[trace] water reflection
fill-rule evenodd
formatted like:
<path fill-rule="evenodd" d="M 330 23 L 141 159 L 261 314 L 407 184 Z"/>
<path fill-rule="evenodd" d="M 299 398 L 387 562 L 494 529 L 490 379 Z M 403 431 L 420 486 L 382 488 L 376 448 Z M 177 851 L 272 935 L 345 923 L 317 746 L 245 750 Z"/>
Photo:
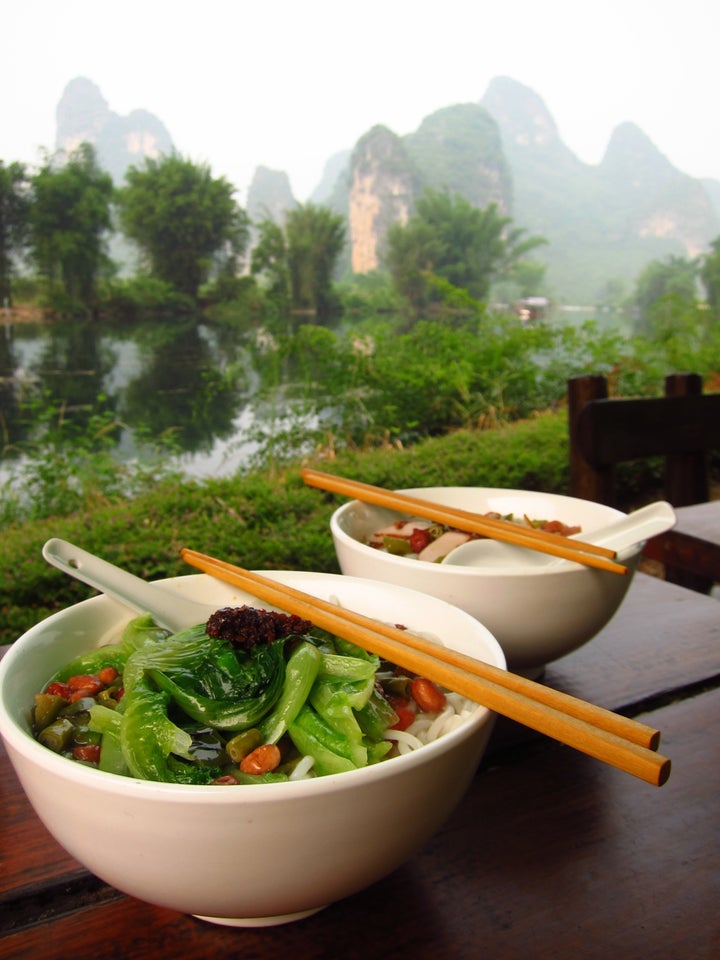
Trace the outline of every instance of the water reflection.
<path fill-rule="evenodd" d="M 214 472 L 219 463 L 217 449 L 241 441 L 241 433 L 249 426 L 247 407 L 257 387 L 257 378 L 243 332 L 224 329 L 219 333 L 193 318 L 171 321 L 144 322 L 141 326 L 110 329 L 101 324 L 74 322 L 49 325 L 7 325 L 0 341 L 0 435 L 2 442 L 0 466 L 19 456 L 23 441 L 27 441 L 42 421 L 57 423 L 59 419 L 85 431 L 96 416 L 123 424 L 111 432 L 119 458 L 133 457 L 145 439 L 171 436 L 188 473 Z M 206 469 L 195 469 L 202 462 Z"/>
<path fill-rule="evenodd" d="M 127 382 L 123 391 L 120 410 L 124 420 L 149 436 L 158 437 L 173 430 L 182 452 L 208 452 L 217 438 L 227 438 L 234 433 L 234 418 L 238 410 L 249 397 L 250 385 L 247 366 L 238 357 L 219 350 L 207 331 L 202 332 L 196 324 L 186 324 L 182 328 L 164 329 L 149 344 L 146 340 L 142 343 L 139 373 Z"/>
<path fill-rule="evenodd" d="M 23 387 L 23 371 L 18 365 L 16 352 L 14 348 L 13 326 L 6 321 L 3 326 L 3 335 L 0 339 L 0 435 L 3 443 L 3 447 L 8 448 L 24 438 L 26 434 L 21 425 L 19 413 L 19 409 Z"/>

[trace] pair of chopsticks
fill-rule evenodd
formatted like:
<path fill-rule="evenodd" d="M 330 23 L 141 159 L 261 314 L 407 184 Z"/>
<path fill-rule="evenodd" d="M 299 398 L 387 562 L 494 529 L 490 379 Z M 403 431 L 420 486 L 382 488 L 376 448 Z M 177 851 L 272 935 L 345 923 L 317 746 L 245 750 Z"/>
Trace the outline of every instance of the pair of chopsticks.
<path fill-rule="evenodd" d="M 616 554 L 613 550 L 593 544 L 519 524 L 437 504 L 417 497 L 307 468 L 300 473 L 307 485 L 426 519 L 432 520 L 460 530 L 507 542 L 586 565 L 620 574 L 628 574 L 628 568 L 615 560 Z"/>
<path fill-rule="evenodd" d="M 664 785 L 670 774 L 670 760 L 656 752 L 660 736 L 658 730 L 439 645 L 402 629 L 384 624 L 253 572 L 184 547 L 180 556 L 188 564 L 214 577 L 239 587 L 261 600 L 289 613 L 295 614 L 412 672 L 426 677 L 494 711 L 656 786 Z"/>

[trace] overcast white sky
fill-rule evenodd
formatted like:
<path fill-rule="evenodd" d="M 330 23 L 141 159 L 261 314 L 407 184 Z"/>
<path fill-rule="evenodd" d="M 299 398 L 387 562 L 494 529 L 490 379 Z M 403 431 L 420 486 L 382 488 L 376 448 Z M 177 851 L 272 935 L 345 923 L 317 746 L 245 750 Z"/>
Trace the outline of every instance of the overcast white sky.
<path fill-rule="evenodd" d="M 236 184 L 242 202 L 257 164 L 287 171 L 295 196 L 303 202 L 317 185 L 328 157 L 350 147 L 373 125 L 383 123 L 401 135 L 412 131 L 432 111 L 456 103 L 480 100 L 493 76 L 506 75 L 533 89 L 545 102 L 566 144 L 585 162 L 599 163 L 613 128 L 625 120 L 635 121 L 676 167 L 696 177 L 720 178 L 720 111 L 718 104 L 720 4 L 717 0 L 352 0 L 15 0 L 5 6 L 0 25 L 0 160 L 37 163 L 41 148 L 55 148 L 55 109 L 69 80 L 83 75 L 97 84 L 110 109 L 122 115 L 142 107 L 163 121 L 178 151 Z"/>

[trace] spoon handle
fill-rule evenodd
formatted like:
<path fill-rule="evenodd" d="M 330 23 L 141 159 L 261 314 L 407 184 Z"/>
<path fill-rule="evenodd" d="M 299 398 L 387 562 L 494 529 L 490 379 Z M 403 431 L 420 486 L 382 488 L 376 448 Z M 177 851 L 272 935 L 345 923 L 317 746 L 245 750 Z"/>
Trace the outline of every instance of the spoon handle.
<path fill-rule="evenodd" d="M 53 538 L 46 542 L 42 550 L 43 556 L 51 565 L 141 613 L 150 612 L 158 624 L 174 632 L 207 619 L 211 610 L 207 605 L 193 601 L 144 580 L 64 540 Z"/>

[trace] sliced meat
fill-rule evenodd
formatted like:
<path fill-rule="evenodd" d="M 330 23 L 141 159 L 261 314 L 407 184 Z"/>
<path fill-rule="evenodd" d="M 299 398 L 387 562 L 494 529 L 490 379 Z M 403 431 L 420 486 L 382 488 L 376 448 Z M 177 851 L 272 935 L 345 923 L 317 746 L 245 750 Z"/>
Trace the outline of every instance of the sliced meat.
<path fill-rule="evenodd" d="M 444 533 L 432 542 L 418 554 L 418 559 L 430 562 L 437 562 L 443 558 L 454 549 L 472 538 L 472 535 L 461 531 L 452 530 Z"/>

